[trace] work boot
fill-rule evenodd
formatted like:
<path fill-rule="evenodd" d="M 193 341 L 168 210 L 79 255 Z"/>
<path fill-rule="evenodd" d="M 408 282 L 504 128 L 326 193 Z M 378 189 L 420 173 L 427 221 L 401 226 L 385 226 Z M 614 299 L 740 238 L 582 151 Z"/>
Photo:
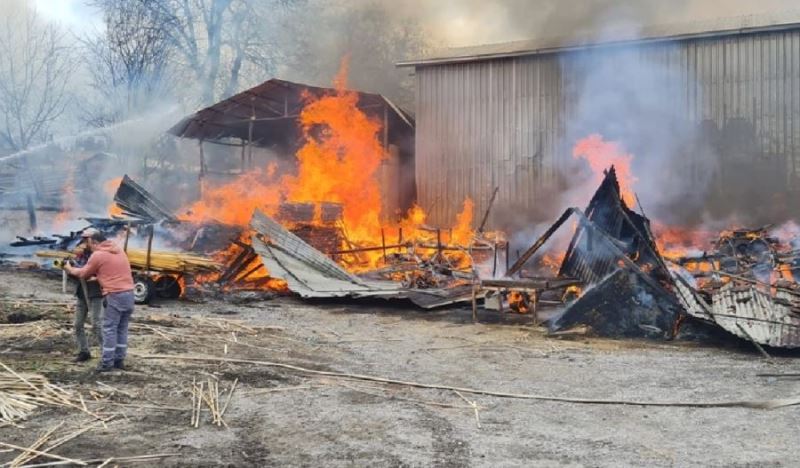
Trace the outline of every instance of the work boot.
<path fill-rule="evenodd" d="M 115 360 L 113 366 L 115 369 L 124 370 L 125 370 L 124 361 L 122 360 Z"/>
<path fill-rule="evenodd" d="M 91 357 L 90 353 L 86 351 L 81 351 L 73 360 L 73 362 L 78 363 L 88 361 Z"/>
<path fill-rule="evenodd" d="M 95 372 L 100 373 L 109 372 L 114 370 L 114 368 L 112 365 L 101 362 L 95 369 Z"/>

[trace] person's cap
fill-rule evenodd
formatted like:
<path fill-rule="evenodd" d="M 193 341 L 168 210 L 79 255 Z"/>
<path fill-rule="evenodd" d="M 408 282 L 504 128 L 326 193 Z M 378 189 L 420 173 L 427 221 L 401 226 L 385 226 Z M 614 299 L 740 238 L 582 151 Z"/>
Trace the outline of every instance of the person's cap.
<path fill-rule="evenodd" d="M 88 238 L 94 236 L 92 235 L 96 234 L 100 232 L 95 228 L 90 227 L 83 230 L 80 237 L 84 238 Z"/>

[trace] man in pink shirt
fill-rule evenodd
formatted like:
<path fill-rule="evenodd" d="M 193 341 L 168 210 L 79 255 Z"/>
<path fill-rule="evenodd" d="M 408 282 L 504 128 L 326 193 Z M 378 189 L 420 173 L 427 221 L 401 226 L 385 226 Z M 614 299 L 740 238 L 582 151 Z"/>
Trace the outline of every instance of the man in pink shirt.
<path fill-rule="evenodd" d="M 96 276 L 102 290 L 105 307 L 103 318 L 102 360 L 96 369 L 100 372 L 106 372 L 116 368 L 122 370 L 127 351 L 128 329 L 129 321 L 134 308 L 133 281 L 130 265 L 126 253 L 114 242 L 106 239 L 102 232 L 95 232 L 87 239 L 92 253 L 86 265 L 80 268 L 67 264 L 64 269 L 71 275 L 83 279 Z"/>

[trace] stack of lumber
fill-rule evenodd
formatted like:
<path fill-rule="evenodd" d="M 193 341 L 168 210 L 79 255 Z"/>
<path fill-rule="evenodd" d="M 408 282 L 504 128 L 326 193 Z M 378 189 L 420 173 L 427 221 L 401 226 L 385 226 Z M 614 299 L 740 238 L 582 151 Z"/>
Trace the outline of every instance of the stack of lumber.
<path fill-rule="evenodd" d="M 213 272 L 221 270 L 221 265 L 210 258 L 194 254 L 177 252 L 159 251 L 151 251 L 150 258 L 150 270 L 191 273 Z M 144 249 L 129 249 L 127 251 L 127 255 L 132 266 L 144 269 L 147 265 L 147 251 Z"/>
<path fill-rule="evenodd" d="M 150 254 L 150 270 L 166 272 L 176 272 L 196 274 L 200 273 L 215 272 L 221 270 L 221 265 L 212 259 L 199 255 L 179 252 L 159 251 L 153 250 Z M 147 268 L 147 250 L 143 249 L 135 249 L 129 248 L 126 252 L 132 267 L 139 269 L 143 269 Z M 50 250 L 36 252 L 37 257 L 64 259 L 74 257 L 72 253 L 64 251 Z"/>
<path fill-rule="evenodd" d="M 3 369 L 0 372 L 0 422 L 13 424 L 17 421 L 25 419 L 36 409 L 43 406 L 74 406 L 71 394 L 49 382 L 44 376 L 36 374 L 22 374 L 16 372 L 0 362 Z"/>

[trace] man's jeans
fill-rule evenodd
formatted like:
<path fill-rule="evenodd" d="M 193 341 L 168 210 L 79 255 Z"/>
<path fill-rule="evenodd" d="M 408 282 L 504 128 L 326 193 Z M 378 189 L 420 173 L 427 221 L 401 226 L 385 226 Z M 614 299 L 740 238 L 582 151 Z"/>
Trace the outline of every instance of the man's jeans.
<path fill-rule="evenodd" d="M 134 309 L 134 298 L 132 290 L 126 292 L 114 293 L 108 294 L 105 298 L 106 305 L 104 313 L 103 324 L 102 366 L 112 366 L 114 362 L 124 360 L 127 354 L 128 332 L 128 327 L 131 315 Z"/>

